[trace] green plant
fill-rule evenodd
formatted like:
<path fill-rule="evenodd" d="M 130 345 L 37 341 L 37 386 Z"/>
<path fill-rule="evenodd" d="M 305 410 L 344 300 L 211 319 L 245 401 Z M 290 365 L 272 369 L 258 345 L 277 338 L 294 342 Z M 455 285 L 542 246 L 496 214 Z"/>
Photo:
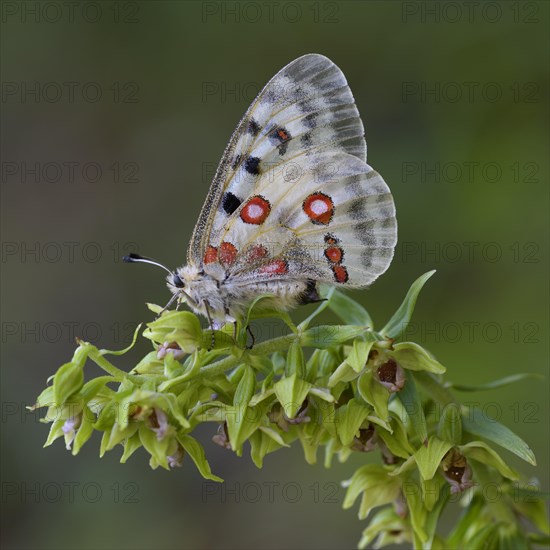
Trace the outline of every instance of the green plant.
<path fill-rule="evenodd" d="M 374 541 L 377 547 L 407 541 L 417 548 L 528 548 L 534 543 L 547 543 L 549 531 L 541 492 L 535 483 L 522 480 L 490 444 L 505 448 L 533 465 L 536 459 L 527 444 L 503 425 L 488 419 L 477 409 L 462 405 L 451 391 L 453 385 L 443 380 L 444 367 L 417 343 L 400 341 L 410 320 L 418 294 L 433 271 L 415 280 L 401 306 L 383 328 L 377 332 L 366 309 L 333 288 L 315 312 L 297 326 L 285 314 L 270 312 L 261 314 L 280 317 L 289 327 L 289 334 L 246 347 L 247 326 L 254 317 L 254 303 L 245 319 L 220 331 L 203 330 L 197 317 L 189 312 L 165 311 L 142 332 L 154 347 L 130 372 L 121 371 L 106 357 L 125 354 L 135 343 L 139 329 L 130 348 L 116 352 L 101 349 L 81 340 L 72 360 L 60 367 L 33 407 L 49 407 L 43 421 L 52 423 L 46 446 L 62 436 L 75 456 L 95 430 L 102 432 L 100 456 L 121 444 L 123 463 L 141 446 L 150 454 L 151 468 L 180 466 L 187 454 L 207 480 L 223 481 L 211 472 L 202 445 L 191 435 L 197 424 L 214 421 L 220 428 L 213 440 L 241 456 L 248 441 L 253 462 L 260 468 L 266 455 L 300 440 L 307 463 L 316 463 L 319 447 L 325 447 L 324 465 L 330 467 L 334 454 L 344 461 L 352 452 L 380 451 L 381 463 L 363 465 L 348 479 L 344 508 L 350 508 L 360 496 L 359 518 L 370 518 L 359 545 L 363 548 Z M 456 496 L 461 496 L 463 511 L 446 537 L 436 531 L 442 509 Z M 311 326 L 315 316 L 328 307 L 346 324 Z M 85 382 L 83 370 L 88 359 L 108 373 Z M 486 385 L 485 390 L 518 381 L 526 375 L 520 375 Z M 490 485 L 498 489 L 498 498 L 487 498 L 484 489 Z M 303 349 L 314 348 L 307 360 Z M 159 306 L 149 306 L 157 314 Z"/>

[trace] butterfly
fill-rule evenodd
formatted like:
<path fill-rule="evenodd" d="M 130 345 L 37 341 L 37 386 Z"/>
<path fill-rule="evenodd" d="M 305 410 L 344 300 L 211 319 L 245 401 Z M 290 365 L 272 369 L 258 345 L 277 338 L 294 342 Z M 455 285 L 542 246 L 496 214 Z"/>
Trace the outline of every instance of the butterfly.
<path fill-rule="evenodd" d="M 298 58 L 279 71 L 259 93 L 236 128 L 222 157 L 192 235 L 187 254 L 187 264 L 169 275 L 168 286 L 178 303 L 184 301 L 196 313 L 205 316 L 214 328 L 241 318 L 257 297 L 265 295 L 262 306 L 283 310 L 319 300 L 318 285 L 324 283 L 350 288 L 365 288 L 387 269 L 392 259 L 397 238 L 397 228 L 393 198 L 383 178 L 367 164 L 364 128 L 348 84 L 341 70 L 330 59 L 318 54 L 309 54 Z"/>

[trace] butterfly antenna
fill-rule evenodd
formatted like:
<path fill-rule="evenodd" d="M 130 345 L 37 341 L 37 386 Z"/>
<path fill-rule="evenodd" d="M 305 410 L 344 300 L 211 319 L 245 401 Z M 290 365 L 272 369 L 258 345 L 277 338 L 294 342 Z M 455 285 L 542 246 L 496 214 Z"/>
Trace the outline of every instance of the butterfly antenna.
<path fill-rule="evenodd" d="M 122 260 L 126 263 L 146 263 L 160 267 L 170 274 L 172 277 L 172 284 L 178 288 L 180 293 L 184 295 L 189 302 L 193 303 L 193 301 L 187 292 L 183 291 L 184 284 L 180 277 L 174 272 L 170 270 L 165 266 L 156 261 L 138 254 L 132 253 L 128 255 L 123 257 Z M 168 308 L 173 302 L 177 296 L 176 293 L 162 311 Z"/>
<path fill-rule="evenodd" d="M 146 263 L 160 267 L 166 271 L 173 276 L 173 272 L 163 265 L 149 258 L 142 256 L 138 254 L 132 253 L 123 257 L 122 260 L 127 263 Z"/>

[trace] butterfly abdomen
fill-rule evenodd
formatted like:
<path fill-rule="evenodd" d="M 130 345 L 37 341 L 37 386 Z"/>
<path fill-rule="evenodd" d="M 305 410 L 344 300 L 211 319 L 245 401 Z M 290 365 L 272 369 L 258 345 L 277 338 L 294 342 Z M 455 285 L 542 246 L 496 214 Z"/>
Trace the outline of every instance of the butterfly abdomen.
<path fill-rule="evenodd" d="M 252 282 L 244 286 L 233 284 L 229 282 L 221 285 L 221 292 L 226 298 L 231 317 L 237 318 L 246 312 L 251 303 L 259 296 L 264 294 L 265 298 L 256 303 L 255 310 L 273 309 L 283 311 L 292 309 L 299 305 L 303 305 L 319 301 L 320 297 L 317 291 L 316 281 L 310 280 L 297 280 L 281 280 Z"/>

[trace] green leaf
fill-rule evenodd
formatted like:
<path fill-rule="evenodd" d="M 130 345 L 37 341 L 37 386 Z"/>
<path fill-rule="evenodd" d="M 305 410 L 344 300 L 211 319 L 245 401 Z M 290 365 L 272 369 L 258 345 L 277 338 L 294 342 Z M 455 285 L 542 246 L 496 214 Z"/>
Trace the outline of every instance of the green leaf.
<path fill-rule="evenodd" d="M 65 419 L 59 418 L 53 422 L 50 428 L 49 434 L 44 446 L 45 447 L 49 446 L 57 439 L 64 436 L 63 427 L 65 423 Z"/>
<path fill-rule="evenodd" d="M 208 347 L 210 343 L 205 344 L 199 319 L 193 313 L 182 311 L 167 311 L 156 320 L 148 324 L 143 334 L 143 336 L 161 344 L 165 342 L 176 342 L 186 353 L 191 353 L 199 347 Z"/>
<path fill-rule="evenodd" d="M 509 385 L 514 385 L 518 382 L 528 379 L 536 378 L 534 379 L 544 380 L 544 376 L 533 373 L 521 373 L 509 376 L 508 376 L 498 380 L 474 386 L 459 384 L 449 382 L 445 384 L 445 387 L 452 388 L 459 391 L 470 392 L 489 390 L 505 387 Z"/>
<path fill-rule="evenodd" d="M 335 290 L 329 300 L 329 308 L 348 325 L 360 325 L 372 328 L 373 324 L 372 320 L 366 309 L 354 300 L 337 290 Z"/>
<path fill-rule="evenodd" d="M 70 397 L 79 391 L 82 387 L 84 383 L 83 366 L 73 362 L 69 362 L 60 367 L 54 377 L 53 382 L 53 388 L 54 400 L 57 405 L 62 405 L 68 401 Z"/>
<path fill-rule="evenodd" d="M 409 511 L 411 524 L 415 534 L 424 544 L 427 540 L 428 536 L 425 530 L 426 523 L 427 511 L 423 503 L 421 488 L 415 480 L 409 479 L 403 486 L 403 493 L 407 502 Z"/>
<path fill-rule="evenodd" d="M 95 419 L 95 415 L 90 411 L 88 407 L 85 407 L 82 414 L 82 418 L 80 427 L 79 427 L 74 440 L 72 450 L 72 455 L 75 456 L 77 455 L 84 444 L 91 436 L 94 430 L 93 425 Z"/>
<path fill-rule="evenodd" d="M 254 299 L 248 308 L 246 315 L 243 320 L 242 326 L 246 329 L 249 325 L 251 320 L 254 319 L 253 312 L 259 302 L 266 300 L 271 301 L 277 297 L 273 294 L 266 293 L 258 296 Z M 270 315 L 272 313 L 272 309 L 268 307 Z M 259 308 L 260 312 L 263 308 Z M 254 313 L 259 313 L 259 310 Z"/>
<path fill-rule="evenodd" d="M 413 455 L 408 458 L 394 470 L 393 470 L 387 475 L 394 476 L 401 476 L 406 473 L 411 472 L 417 468 L 416 461 L 414 455 Z M 416 487 L 418 485 L 416 481 L 414 481 Z"/>
<path fill-rule="evenodd" d="M 89 381 L 85 383 L 79 393 L 79 397 L 81 397 L 84 402 L 87 403 L 94 398 L 105 388 L 106 384 L 113 381 L 113 376 L 100 376 Z"/>
<path fill-rule="evenodd" d="M 159 440 L 154 432 L 144 423 L 142 423 L 139 428 L 139 435 L 141 443 L 150 455 L 155 459 L 156 463 L 165 469 L 169 470 L 167 459 L 167 455 L 171 440 L 168 436 L 160 440 Z"/>
<path fill-rule="evenodd" d="M 364 405 L 355 399 L 352 399 L 346 404 L 337 409 L 336 414 L 336 426 L 338 435 L 342 444 L 346 446 L 352 443 L 362 424 L 370 412 L 369 408 Z"/>
<path fill-rule="evenodd" d="M 397 340 L 401 338 L 405 332 L 412 316 L 418 295 L 424 285 L 427 281 L 436 271 L 432 270 L 419 277 L 411 286 L 404 300 L 396 312 L 391 318 L 386 325 L 380 332 L 390 338 Z"/>
<path fill-rule="evenodd" d="M 354 379 L 358 377 L 358 373 L 354 371 L 352 367 L 344 360 L 339 366 L 333 373 L 330 377 L 327 384 L 329 388 L 336 386 L 339 382 L 345 383 L 349 382 Z"/>
<path fill-rule="evenodd" d="M 317 397 L 322 400 L 328 403 L 331 403 L 336 401 L 334 397 L 328 389 L 317 387 L 313 387 L 308 391 L 309 395 Z"/>
<path fill-rule="evenodd" d="M 404 386 L 401 391 L 396 393 L 397 397 L 401 402 L 411 422 L 414 431 L 418 437 L 421 444 L 425 442 L 428 436 L 426 421 L 421 399 L 416 390 L 414 379 L 411 375 L 408 375 Z"/>
<path fill-rule="evenodd" d="M 457 522 L 455 522 L 454 526 L 447 539 L 448 546 L 453 549 L 463 545 L 466 540 L 466 533 L 470 530 L 473 523 L 481 514 L 484 501 L 482 495 L 474 496 L 469 506 L 465 508 Z"/>
<path fill-rule="evenodd" d="M 176 393 L 184 387 L 186 382 L 198 376 L 200 372 L 201 363 L 198 358 L 198 354 L 196 350 L 188 359 L 186 362 L 187 366 L 182 374 L 160 384 L 158 388 L 160 392 L 171 392 Z M 172 353 L 167 353 L 164 359 L 166 363 L 181 367 L 180 363 L 173 357 Z"/>
<path fill-rule="evenodd" d="M 151 311 L 157 315 L 158 315 L 164 311 L 164 307 L 161 306 L 156 304 L 150 303 L 146 303 L 147 308 Z"/>
<path fill-rule="evenodd" d="M 423 392 L 430 397 L 430 399 L 436 402 L 439 402 L 440 405 L 445 406 L 451 403 L 455 403 L 456 401 L 451 391 L 443 385 L 443 384 L 440 380 L 441 377 L 425 371 L 415 371 L 414 373 L 415 383 L 422 388 Z"/>
<path fill-rule="evenodd" d="M 497 453 L 487 445 L 480 441 L 475 441 L 459 447 L 460 450 L 467 458 L 472 459 L 487 465 L 491 466 L 499 471 L 501 475 L 511 480 L 519 480 L 519 474 L 509 467 Z"/>
<path fill-rule="evenodd" d="M 498 542 L 498 531 L 502 526 L 502 524 L 498 522 L 493 523 L 484 525 L 485 526 L 480 525 L 479 528 L 473 531 L 473 536 L 466 541 L 461 541 L 465 548 L 480 549 L 500 549 Z"/>
<path fill-rule="evenodd" d="M 349 481 L 344 484 L 348 487 L 343 504 L 343 509 L 350 509 L 359 495 L 362 494 L 362 499 L 359 511 L 359 518 L 362 519 L 366 518 L 370 511 L 376 507 L 391 503 L 398 498 L 401 488 L 401 480 L 397 478 L 388 476 L 387 472 L 383 466 L 374 464 L 370 464 L 362 467 L 357 470 Z"/>
<path fill-rule="evenodd" d="M 153 350 L 143 357 L 137 364 L 130 372 L 130 374 L 141 374 L 146 375 L 150 374 L 154 375 L 163 373 L 163 362 L 157 358 L 157 350 Z"/>
<path fill-rule="evenodd" d="M 300 341 L 301 345 L 305 347 L 312 347 L 320 349 L 326 349 L 343 343 L 359 336 L 367 333 L 366 328 L 361 326 L 329 325 L 324 325 L 308 329 L 301 334 Z"/>
<path fill-rule="evenodd" d="M 249 403 L 250 406 L 253 407 L 265 400 L 275 395 L 275 391 L 272 387 L 262 392 L 255 394 L 252 398 Z"/>
<path fill-rule="evenodd" d="M 121 463 L 125 463 L 132 454 L 138 449 L 142 446 L 141 440 L 138 431 L 133 436 L 126 440 L 124 444 L 124 451 L 122 456 L 120 460 Z"/>
<path fill-rule="evenodd" d="M 462 415 L 459 404 L 452 403 L 445 406 L 442 412 L 438 427 L 438 437 L 441 439 L 449 442 L 456 446 L 462 442 Z"/>
<path fill-rule="evenodd" d="M 426 520 L 425 527 L 428 538 L 427 542 L 425 546 L 427 548 L 433 549 L 440 548 L 443 550 L 449 547 L 444 544 L 437 546 L 434 542 L 437 536 L 436 532 L 440 515 L 449 500 L 450 492 L 448 486 L 444 485 L 438 493 L 438 498 L 431 508 L 428 508 L 428 512 Z M 438 481 L 434 479 L 426 483 L 433 483 Z M 438 488 L 434 486 L 434 494 Z M 426 490 L 423 484 L 423 491 Z"/>
<path fill-rule="evenodd" d="M 381 438 L 393 455 L 407 460 L 414 452 L 414 450 L 408 441 L 404 425 L 399 419 L 392 416 L 389 424 L 392 431 L 391 433 L 385 429 L 377 429 L 377 433 Z"/>
<path fill-rule="evenodd" d="M 302 448 L 304 452 L 304 457 L 307 463 L 311 465 L 316 464 L 317 458 L 317 450 L 319 446 L 319 442 L 311 439 L 303 430 L 298 430 L 298 437 L 302 445 Z"/>
<path fill-rule="evenodd" d="M 357 389 L 362 399 L 373 406 L 376 415 L 386 423 L 389 419 L 388 407 L 389 391 L 376 380 L 372 371 L 367 369 L 359 378 L 357 382 Z"/>
<path fill-rule="evenodd" d="M 397 538 L 403 533 L 409 530 L 402 519 L 398 517 L 393 507 L 385 507 L 374 514 L 367 527 L 362 533 L 362 537 L 358 545 L 361 550 L 367 547 L 374 539 L 378 537 L 375 548 L 380 548 L 392 544 L 394 548 L 401 541 Z M 392 539 L 390 533 L 396 533 L 396 540 Z"/>
<path fill-rule="evenodd" d="M 482 437 L 497 444 L 502 447 L 512 452 L 530 464 L 536 465 L 536 459 L 534 453 L 526 443 L 518 436 L 505 426 L 495 421 L 490 419 L 479 409 L 475 407 L 465 407 L 463 414 L 463 429 L 472 435 Z"/>
<path fill-rule="evenodd" d="M 101 431 L 105 431 L 111 428 L 114 423 L 117 419 L 121 420 L 124 416 L 120 412 L 119 404 L 114 401 L 110 401 L 102 408 L 94 425 L 94 429 Z"/>
<path fill-rule="evenodd" d="M 330 348 L 327 350 L 315 350 L 307 363 L 308 380 L 314 380 L 318 377 L 323 377 L 330 376 L 334 371 L 337 365 L 341 363 L 341 359 L 338 348 Z"/>
<path fill-rule="evenodd" d="M 265 414 L 261 406 L 251 407 L 243 404 L 235 406 L 227 406 L 225 409 L 225 417 L 227 425 L 227 430 L 231 447 L 238 457 L 242 455 L 242 446 L 247 439 L 257 430 L 261 423 Z"/>
<path fill-rule="evenodd" d="M 275 375 L 282 375 L 286 366 L 286 359 L 280 352 L 276 352 L 271 355 L 271 359 L 273 366 L 273 371 Z"/>
<path fill-rule="evenodd" d="M 303 350 L 299 343 L 295 341 L 290 346 L 287 355 L 286 365 L 285 372 L 285 376 L 288 377 L 295 373 L 299 378 L 305 378 L 306 371 L 305 368 L 305 363 Z"/>
<path fill-rule="evenodd" d="M 364 369 L 368 359 L 370 351 L 375 341 L 373 338 L 367 341 L 357 339 L 354 340 L 352 350 L 346 358 L 346 363 L 350 365 L 357 374 Z"/>
<path fill-rule="evenodd" d="M 266 455 L 281 448 L 281 445 L 274 440 L 271 436 L 264 432 L 264 427 L 262 426 L 250 436 L 249 440 L 251 448 L 251 457 L 255 465 L 259 468 L 263 468 L 263 460 Z"/>
<path fill-rule="evenodd" d="M 433 478 L 443 458 L 453 445 L 447 441 L 443 441 L 434 436 L 429 438 L 427 446 L 422 445 L 414 454 L 416 462 L 418 466 L 421 477 L 425 480 L 429 480 Z"/>
<path fill-rule="evenodd" d="M 278 445 L 282 446 L 289 447 L 289 445 L 285 443 L 280 433 L 272 428 L 265 426 L 261 426 L 260 425 L 259 430 L 275 441 Z"/>
<path fill-rule="evenodd" d="M 295 417 L 302 405 L 308 393 L 312 386 L 310 383 L 298 378 L 296 374 L 294 374 L 287 378 L 283 378 L 274 385 L 274 389 L 278 400 L 282 406 L 287 417 L 291 419 Z"/>
<path fill-rule="evenodd" d="M 136 328 L 133 335 L 132 341 L 129 346 L 128 346 L 122 350 L 116 351 L 107 350 L 103 349 L 99 351 L 100 355 L 111 355 L 120 356 L 125 354 L 133 348 L 136 342 L 139 331 L 142 326 L 141 322 Z"/>
<path fill-rule="evenodd" d="M 206 458 L 204 450 L 200 443 L 191 436 L 183 434 L 178 434 L 177 439 L 186 452 L 192 459 L 203 478 L 218 482 L 223 482 L 223 479 L 213 474 L 212 474 L 210 466 Z"/>
<path fill-rule="evenodd" d="M 440 475 L 427 479 L 421 479 L 422 496 L 424 505 L 427 511 L 431 512 L 438 501 L 441 495 L 442 489 L 447 487 L 442 482 L 442 477 Z"/>
<path fill-rule="evenodd" d="M 234 406 L 248 405 L 255 391 L 256 377 L 254 369 L 247 364 L 244 369 L 243 374 L 236 389 L 233 401 Z"/>
<path fill-rule="evenodd" d="M 54 392 L 53 386 L 47 386 L 39 395 L 36 400 L 34 405 L 25 407 L 29 410 L 33 411 L 39 408 L 45 407 L 49 407 L 55 405 Z"/>
<path fill-rule="evenodd" d="M 513 500 L 514 506 L 522 516 L 528 519 L 539 530 L 546 535 L 550 535 L 550 526 L 548 521 L 547 512 L 544 499 L 548 499 L 548 494 L 544 495 L 539 489 L 534 486 L 533 482 L 528 482 L 528 487 L 522 487 L 514 486 L 513 493 Z"/>
<path fill-rule="evenodd" d="M 138 431 L 140 424 L 137 422 L 133 422 L 123 428 L 118 422 L 115 422 L 112 427 L 110 431 L 108 431 L 109 436 L 104 446 L 104 452 L 111 450 L 117 445 L 123 441 L 131 437 Z"/>
<path fill-rule="evenodd" d="M 397 363 L 405 369 L 416 371 L 426 371 L 438 374 L 444 373 L 447 370 L 423 348 L 417 344 L 412 342 L 402 342 L 394 345 L 394 350 L 387 353 L 397 361 Z"/>

